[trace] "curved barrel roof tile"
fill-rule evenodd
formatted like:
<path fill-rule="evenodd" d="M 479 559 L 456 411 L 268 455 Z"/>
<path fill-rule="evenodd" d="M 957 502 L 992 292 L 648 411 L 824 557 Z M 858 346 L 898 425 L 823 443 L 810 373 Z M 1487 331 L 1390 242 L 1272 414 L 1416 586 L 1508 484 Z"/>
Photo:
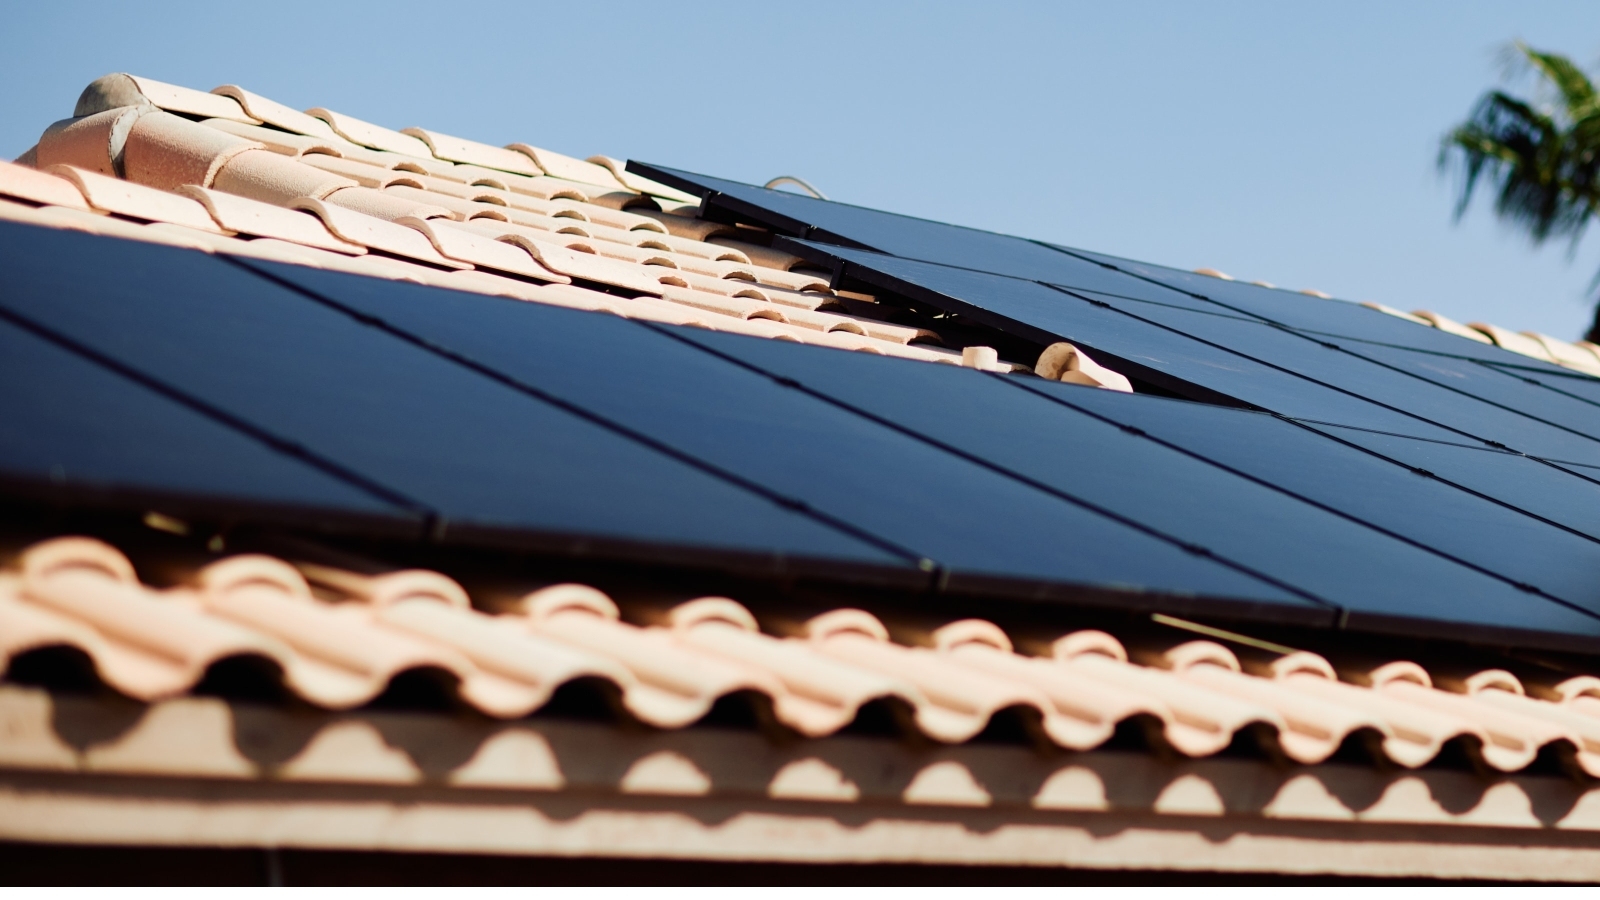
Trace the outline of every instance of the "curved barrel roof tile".
<path fill-rule="evenodd" d="M 248 257 L 255 257 L 542 302 L 550 296 L 529 288 L 572 280 L 603 294 L 616 289 L 662 299 L 637 305 L 595 300 L 585 306 L 637 317 L 925 361 L 961 364 L 963 347 L 949 347 L 935 330 L 890 322 L 893 312 L 857 295 L 846 317 L 826 278 L 797 269 L 800 259 L 762 246 L 755 232 L 695 218 L 697 200 L 686 193 L 627 172 L 623 162 L 608 156 L 571 157 L 519 141 L 501 148 L 423 128 L 389 129 L 322 108 L 300 112 L 233 84 L 207 93 L 124 73 L 100 78 L 85 89 L 72 117 L 50 125 L 25 164 L 0 164 L 0 192 L 8 218 Z M 1128 379 L 1083 357 L 1082 363 L 1047 373 L 1049 377 L 1129 391 Z M 53 210 L 90 208 L 109 217 L 217 233 L 215 238 L 164 228 L 89 223 Z M 440 230 L 440 217 L 495 232 L 504 250 Z M 320 223 L 245 209 L 243 201 L 314 215 Z M 50 168 L 72 184 L 56 184 L 29 167 Z M 1029 368 L 997 359 L 980 367 L 1009 371 Z M 374 255 L 371 260 L 336 261 L 325 253 Z M 476 270 L 471 278 L 450 278 L 449 269 Z M 776 328 L 750 328 L 751 318 L 771 320 Z M 984 347 L 968 357 L 986 360 L 997 355 Z"/>
<path fill-rule="evenodd" d="M 1389 764 L 1408 769 L 1428 764 L 1454 741 L 1489 771 L 1517 772 L 1548 750 L 1600 779 L 1600 678 L 1579 676 L 1554 687 L 1549 700 L 1529 696 L 1514 676 L 1494 668 L 1449 681 L 1456 689 L 1440 689 L 1424 667 L 1401 659 L 1343 678 L 1326 659 L 1304 651 L 1284 655 L 1259 675 L 1244 671 L 1231 651 L 1209 640 L 1179 644 L 1146 664 L 1132 660 L 1115 637 L 1100 631 L 1074 631 L 1047 645 L 1048 657 L 1019 653 L 1004 630 L 985 620 L 963 619 L 933 630 L 926 647 L 899 643 L 879 618 L 858 609 L 836 609 L 811 618 L 795 636 L 764 633 L 748 609 L 728 597 L 708 597 L 677 604 L 646 625 L 624 620 L 615 602 L 594 587 L 570 583 L 535 590 L 495 615 L 480 610 L 457 582 L 435 571 L 405 570 L 373 575 L 253 554 L 224 558 L 196 570 L 177 587 L 157 589 L 141 583 L 126 555 L 96 539 L 64 536 L 29 546 L 0 575 L 0 668 L 31 652 L 66 646 L 87 655 L 104 684 L 136 700 L 153 701 L 188 694 L 224 659 L 255 658 L 280 671 L 283 687 L 313 706 L 344 710 L 370 702 L 406 672 L 427 671 L 447 678 L 461 703 L 493 718 L 517 719 L 542 709 L 561 686 L 582 680 L 605 685 L 629 716 L 655 728 L 678 729 L 702 720 L 721 698 L 756 696 L 780 726 L 805 737 L 823 737 L 847 729 L 870 703 L 906 710 L 906 725 L 931 742 L 970 742 L 1004 713 L 1034 724 L 1037 739 L 1074 751 L 1105 745 L 1121 723 L 1144 721 L 1171 750 L 1188 757 L 1212 756 L 1240 739 L 1260 741 L 1271 754 L 1301 764 L 1319 764 L 1361 734 Z"/>

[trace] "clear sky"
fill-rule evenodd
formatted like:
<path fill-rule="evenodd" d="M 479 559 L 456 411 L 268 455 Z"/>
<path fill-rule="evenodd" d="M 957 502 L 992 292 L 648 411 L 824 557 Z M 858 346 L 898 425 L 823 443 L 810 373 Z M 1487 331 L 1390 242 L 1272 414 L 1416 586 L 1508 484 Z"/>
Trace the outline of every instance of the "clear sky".
<path fill-rule="evenodd" d="M 1575 338 L 1589 318 L 1588 283 L 1600 264 L 1600 235 L 1569 254 L 1565 244 L 1536 251 L 1479 206 L 1459 225 L 1452 223 L 1452 184 L 1434 168 L 1440 137 L 1502 73 L 1502 48 L 1515 37 L 1593 65 L 1600 56 L 1600 2 L 1083 3 L 499 3 L 166 3 L 106 4 L 56 1 L 11 8 L 0 41 L 0 152 L 15 157 L 53 120 L 67 116 L 81 87 L 102 73 L 127 71 L 204 90 L 229 82 L 299 108 L 323 106 L 396 128 L 417 125 L 497 144 L 519 140 L 582 157 L 603 152 L 758 183 L 780 174 L 800 175 L 839 200 L 1183 267 L 1209 266 L 1243 277 Z"/>

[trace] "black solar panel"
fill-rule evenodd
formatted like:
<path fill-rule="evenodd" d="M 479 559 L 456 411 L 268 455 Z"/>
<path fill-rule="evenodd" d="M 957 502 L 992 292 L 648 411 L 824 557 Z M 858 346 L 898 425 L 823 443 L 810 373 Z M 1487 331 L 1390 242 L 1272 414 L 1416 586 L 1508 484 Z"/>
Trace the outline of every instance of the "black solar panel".
<path fill-rule="evenodd" d="M 1197 339 L 1179 328 L 1156 323 L 1165 314 L 1215 322 L 1219 325 L 1273 331 L 1269 326 L 1222 315 L 1211 315 L 1106 296 L 1068 293 L 1034 282 L 858 251 L 829 248 L 847 262 L 849 275 L 926 303 L 984 321 L 1006 322 L 1009 329 L 1044 344 L 1064 339 L 1082 347 L 1120 371 L 1193 399 L 1246 405 L 1300 417 L 1439 439 L 1459 439 L 1460 435 L 1410 415 L 1368 401 L 1360 395 L 1331 388 L 1287 370 L 1266 365 L 1224 344 Z M 1145 311 L 1143 318 L 1121 310 L 1131 308 Z"/>
<path fill-rule="evenodd" d="M 1328 612 L 1315 604 L 1123 523 L 986 468 L 634 322 L 608 315 L 457 293 L 263 262 L 259 268 L 446 352 L 462 356 L 534 391 L 568 402 L 683 453 L 792 498 L 808 508 L 940 565 L 950 590 L 1025 590 L 1035 596 L 1080 594 L 1085 587 L 1122 592 L 1125 604 L 1152 603 L 1125 596 L 1131 590 L 1249 600 L 1266 618 L 1324 621 Z M 842 354 L 808 347 L 826 361 Z M 914 369 L 932 376 L 935 366 L 912 363 Z"/>
<path fill-rule="evenodd" d="M 1458 486 L 1600 541 L 1600 482 L 1600 469 L 1577 467 L 1564 468 L 1518 454 L 1479 446 L 1429 441 L 1307 422 L 1308 427 Z"/>
<path fill-rule="evenodd" d="M 868 249 L 901 257 L 1036 280 L 1071 283 L 1088 289 L 1150 291 L 1151 285 L 1031 240 L 863 208 L 632 161 L 627 168 L 681 189 L 706 196 L 706 217 L 715 217 L 722 210 L 765 225 L 782 234 L 823 242 Z"/>
<path fill-rule="evenodd" d="M 1549 372 L 1534 372 L 1515 367 L 1490 364 L 1489 368 L 1530 384 L 1536 384 L 1553 391 L 1582 400 L 1593 405 L 1600 406 L 1600 380 L 1567 371 L 1558 374 Z"/>
<path fill-rule="evenodd" d="M 1527 626 L 1530 597 L 1514 586 L 1233 473 L 1091 415 L 1081 413 L 1014 386 L 1043 381 L 1014 379 L 944 366 L 928 366 L 864 354 L 833 351 L 695 329 L 666 329 L 686 340 L 735 359 L 1041 485 L 1097 505 L 1340 605 L 1358 626 L 1370 615 L 1435 620 L 1437 628 Z M 1148 399 L 1072 385 L 1051 391 L 1069 397 L 1094 394 L 1093 405 L 1109 409 L 1149 407 Z M 1314 437 L 1286 455 L 1285 464 L 1317 468 L 1316 453 L 1354 452 Z M 1200 407 L 1209 417 L 1207 428 L 1226 431 L 1241 417 L 1254 422 L 1262 415 Z M 1543 601 L 1531 604 L 1541 613 L 1594 634 L 1595 625 Z M 1584 593 L 1600 610 L 1600 582 Z M 1600 544 L 1584 547 L 1600 563 Z"/>
<path fill-rule="evenodd" d="M 422 515 L 280 450 L 56 343 L 0 318 L 0 479 L 9 489 L 49 499 L 76 499 L 153 508 L 169 513 L 229 519 L 247 510 L 251 518 L 359 526 L 420 534 Z"/>
<path fill-rule="evenodd" d="M 1347 351 L 1342 345 L 1314 339 L 1273 326 L 1098 295 L 1084 295 L 1129 314 L 1237 352 L 1241 354 L 1460 433 L 1538 456 L 1589 464 L 1600 464 L 1600 442 L 1534 418 L 1535 410 L 1524 413 L 1461 392 L 1463 388 L 1441 386 L 1446 366 L 1481 368 L 1472 363 L 1368 344 Z M 1500 399 L 1523 392 L 1510 378 L 1486 371 L 1472 383 L 1486 387 L 1498 383 Z M 1538 407 L 1555 406 L 1565 398 L 1550 393 Z M 1422 437 L 1416 428 L 1390 429 Z M 1281 413 L 1310 418 L 1287 409 L 1275 409 Z M 1356 422 L 1333 420 L 1339 424 L 1360 425 Z"/>
<path fill-rule="evenodd" d="M 1204 403 L 1153 398 L 704 331 L 382 280 L 0 223 L 0 376 L 0 482 L 7 490 L 109 503 L 344 522 L 449 540 L 506 541 L 530 548 L 840 575 L 965 592 L 1091 602 L 1587 650 L 1600 642 L 1600 380 L 1351 304 L 636 164 L 641 173 L 702 194 L 706 218 L 766 224 L 783 235 L 775 244 L 835 270 L 837 285 L 887 292 L 1039 345 L 1067 339 L 1138 382 Z"/>
<path fill-rule="evenodd" d="M 1404 347 L 1425 351 L 1551 372 L 1565 372 L 1560 367 L 1491 345 L 1470 340 L 1350 302 L 1314 297 L 1292 291 L 1227 280 L 1065 247 L 1058 249 L 1206 299 L 1227 308 L 1295 329 L 1326 335 Z"/>
<path fill-rule="evenodd" d="M 1337 442 L 1307 428 L 1268 415 L 1155 398 L 1120 395 L 1036 379 L 1015 381 L 1019 387 L 1141 430 L 1158 439 L 1473 566 L 1600 615 L 1600 583 L 1589 575 L 1600 566 L 1600 544 L 1444 482 Z M 1528 593 L 1517 614 L 1566 616 L 1562 608 Z M 1480 601 L 1477 592 L 1462 592 L 1455 599 L 1463 607 Z M 1587 633 L 1590 626 L 1575 618 L 1563 627 Z M 1573 479 L 1575 488 L 1586 493 L 1591 487 Z"/>
<path fill-rule="evenodd" d="M 886 577 L 925 578 L 910 561 L 616 432 L 379 330 L 228 262 L 192 251 L 0 222 L 0 306 L 195 399 L 433 511 L 439 536 L 502 540 L 565 551 L 640 554 L 786 570 L 823 559 L 830 568 L 853 565 Z"/>
<path fill-rule="evenodd" d="M 1359 344 L 1340 344 L 1346 351 L 1500 407 L 1589 438 L 1600 440 L 1600 406 L 1542 386 L 1509 372 L 1464 359 L 1445 357 L 1400 348 Z"/>
<path fill-rule="evenodd" d="M 630 169 L 705 197 L 707 217 L 729 217 L 765 225 L 782 234 L 823 243 L 1133 298 L 1182 305 L 1181 299 L 1162 295 L 1181 292 L 1289 327 L 1546 371 L 1561 371 L 1559 367 L 1490 345 L 1475 342 L 1354 304 L 1217 278 L 1083 250 L 853 206 L 649 164 L 629 162 Z"/>

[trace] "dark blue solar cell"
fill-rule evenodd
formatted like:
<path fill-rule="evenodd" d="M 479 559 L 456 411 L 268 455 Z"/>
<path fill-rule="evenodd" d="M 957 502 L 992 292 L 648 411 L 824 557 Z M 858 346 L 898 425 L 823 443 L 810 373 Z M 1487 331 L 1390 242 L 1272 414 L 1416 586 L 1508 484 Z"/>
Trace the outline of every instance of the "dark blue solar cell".
<path fill-rule="evenodd" d="M 253 518 L 289 519 L 334 525 L 352 523 L 420 533 L 422 515 L 296 458 L 62 346 L 0 318 L 0 480 L 12 490 L 49 498 L 119 504 L 150 504 L 166 512 L 230 518 L 247 511 Z"/>
<path fill-rule="evenodd" d="M 1589 575 L 1600 568 L 1600 544 L 1523 513 L 1310 430 L 1268 415 L 1159 398 L 1124 395 L 1035 379 L 1017 379 L 1016 386 L 1144 432 L 1154 438 L 1458 560 L 1600 615 L 1600 582 Z M 1550 611 L 1564 609 L 1527 593 L 1525 611 L 1539 616 L 1564 614 Z M 1475 594 L 1463 591 L 1455 599 L 1464 606 L 1478 602 Z M 1588 489 L 1574 478 L 1576 488 Z"/>
<path fill-rule="evenodd" d="M 680 452 L 799 500 L 809 508 L 941 564 L 951 590 L 1024 589 L 1038 595 L 1069 595 L 1086 587 L 1119 592 L 1119 603 L 1135 606 L 1156 601 L 1128 595 L 1129 590 L 1233 598 L 1267 610 L 1263 615 L 1322 621 L 1327 609 L 1111 518 L 1023 483 L 658 332 L 616 316 L 431 289 L 288 266 L 261 264 L 261 268 L 439 349 L 473 361 L 534 391 L 571 403 Z M 839 354 L 808 348 L 830 360 Z"/>
<path fill-rule="evenodd" d="M 1081 499 L 1300 588 L 1357 613 L 1498 626 L 1525 626 L 1528 595 L 1514 586 L 1088 414 L 1016 388 L 1011 379 L 952 367 L 920 365 L 866 354 L 822 351 L 806 346 L 695 329 L 664 329 L 692 342 L 929 439 L 1055 491 Z M 1070 386 L 1063 394 L 1097 393 L 1104 404 L 1145 406 L 1145 398 Z M 1216 409 L 1209 426 L 1225 430 L 1242 415 L 1253 421 L 1261 415 Z M 1600 583 L 1590 593 L 1600 602 Z"/>
<path fill-rule="evenodd" d="M 200 252 L 0 222 L 0 306 L 127 366 L 439 513 L 436 532 L 447 539 L 495 540 L 564 552 L 623 554 L 785 571 L 799 564 L 864 567 L 885 577 L 924 578 L 910 561 L 761 496 L 720 476 L 430 352 L 235 265 Z"/>

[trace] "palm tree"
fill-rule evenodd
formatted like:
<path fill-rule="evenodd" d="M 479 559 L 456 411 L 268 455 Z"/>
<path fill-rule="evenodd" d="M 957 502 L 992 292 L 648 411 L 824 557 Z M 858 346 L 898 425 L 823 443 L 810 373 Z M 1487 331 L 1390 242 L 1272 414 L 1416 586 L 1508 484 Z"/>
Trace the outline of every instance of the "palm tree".
<path fill-rule="evenodd" d="M 1567 237 L 1574 249 L 1600 208 L 1600 94 L 1584 71 L 1562 55 L 1538 51 L 1518 42 L 1512 47 L 1517 68 L 1529 68 L 1537 75 L 1540 88 L 1554 101 L 1543 106 L 1493 89 L 1480 98 L 1468 119 L 1445 136 L 1439 159 L 1440 168 L 1459 166 L 1461 173 L 1455 216 L 1459 221 L 1483 178 L 1494 185 L 1496 215 L 1526 231 L 1536 246 L 1554 237 Z M 1599 307 L 1585 339 L 1600 342 L 1600 311 Z"/>

